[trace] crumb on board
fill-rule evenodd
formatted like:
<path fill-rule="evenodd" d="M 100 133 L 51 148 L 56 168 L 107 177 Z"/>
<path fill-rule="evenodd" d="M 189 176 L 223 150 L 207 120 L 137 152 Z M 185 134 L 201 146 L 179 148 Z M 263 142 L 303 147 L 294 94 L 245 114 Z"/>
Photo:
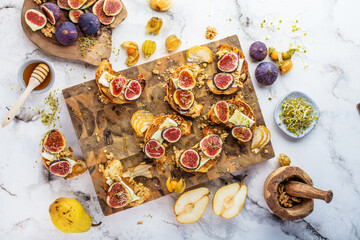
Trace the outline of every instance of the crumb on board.
<path fill-rule="evenodd" d="M 142 225 L 143 223 L 143 221 L 139 221 L 138 220 L 137 225 Z"/>

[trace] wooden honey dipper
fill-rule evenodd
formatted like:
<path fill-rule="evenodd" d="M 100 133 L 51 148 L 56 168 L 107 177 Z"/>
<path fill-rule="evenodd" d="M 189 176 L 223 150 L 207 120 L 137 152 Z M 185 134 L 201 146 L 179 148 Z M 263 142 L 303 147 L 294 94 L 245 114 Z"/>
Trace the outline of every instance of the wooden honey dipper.
<path fill-rule="evenodd" d="M 44 64 L 45 63 L 40 63 L 34 70 L 31 75 L 26 89 L 25 90 L 14 105 L 8 112 L 5 117 L 2 123 L 2 127 L 6 126 L 14 119 L 20 108 L 23 104 L 33 89 L 40 85 L 45 79 L 48 75 L 50 70 L 48 65 Z"/>

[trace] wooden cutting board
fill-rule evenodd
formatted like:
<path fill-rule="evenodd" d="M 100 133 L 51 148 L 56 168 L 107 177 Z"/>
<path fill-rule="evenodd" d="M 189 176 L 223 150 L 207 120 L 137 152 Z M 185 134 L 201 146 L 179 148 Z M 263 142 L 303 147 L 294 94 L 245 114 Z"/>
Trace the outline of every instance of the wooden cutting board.
<path fill-rule="evenodd" d="M 169 75 L 167 69 L 185 64 L 185 50 L 147 63 L 120 71 L 120 73 L 130 78 L 142 73 L 147 81 L 147 85 L 140 99 L 132 103 L 123 105 L 109 104 L 105 105 L 98 100 L 98 89 L 94 80 L 62 90 L 71 119 L 83 153 L 86 160 L 103 213 L 107 215 L 129 208 L 113 209 L 106 204 L 106 193 L 103 186 L 102 175 L 99 171 L 98 164 L 106 163 L 106 153 L 112 152 L 116 158 L 121 159 L 125 168 L 132 167 L 144 161 L 144 155 L 139 145 L 144 142 L 142 138 L 137 137 L 130 124 L 130 119 L 133 113 L 141 109 L 146 109 L 157 115 L 175 114 L 175 112 L 164 99 L 166 93 L 164 77 L 151 73 L 155 68 L 165 75 Z M 161 166 L 152 167 L 153 178 L 149 179 L 140 177 L 136 180 L 144 183 L 151 191 L 151 196 L 147 201 L 153 200 L 169 194 L 165 182 L 170 175 L 185 178 L 188 188 L 219 177 L 227 173 L 231 173 L 259 163 L 274 157 L 274 153 L 271 142 L 257 155 L 250 151 L 250 142 L 240 145 L 230 136 L 226 139 L 220 159 L 216 165 L 210 169 L 208 173 L 200 174 L 192 174 L 184 172 L 175 167 L 170 160 Z M 200 141 L 202 132 L 200 126 L 201 117 L 194 119 L 184 118 L 192 123 L 192 135 L 184 136 L 174 145 L 179 149 L 189 148 Z M 253 108 L 258 125 L 265 125 L 264 121 L 250 76 L 243 91 L 246 102 Z M 235 96 L 219 96 L 208 94 L 205 86 L 200 89 L 196 88 L 196 96 L 197 102 L 205 105 L 202 115 L 206 115 L 212 105 L 221 99 L 229 99 Z M 224 39 L 206 44 L 214 53 L 220 44 L 227 44 L 241 48 L 238 38 L 236 35 Z M 208 66 L 206 72 L 210 79 L 217 71 L 215 62 Z M 172 147 L 165 150 L 167 155 L 171 159 Z M 101 138 L 97 142 L 97 136 Z M 158 66 L 157 62 L 162 62 Z"/>
<path fill-rule="evenodd" d="M 66 59 L 82 61 L 95 66 L 100 64 L 102 58 L 109 58 L 112 50 L 112 30 L 127 18 L 127 10 L 124 4 L 122 3 L 123 8 L 119 14 L 115 18 L 114 22 L 107 26 L 102 25 L 96 37 L 96 42 L 92 48 L 84 52 L 85 56 L 82 56 L 80 48 L 80 40 L 69 46 L 64 46 L 59 43 L 54 35 L 52 38 L 48 38 L 39 30 L 34 32 L 25 22 L 25 12 L 29 9 L 35 8 L 39 9 L 41 7 L 35 3 L 34 0 L 24 0 L 23 7 L 21 13 L 21 24 L 24 32 L 27 37 L 31 41 L 42 51 L 50 55 Z M 69 11 L 61 9 L 62 14 L 60 20 L 55 25 L 56 28 L 61 22 L 70 21 L 68 15 Z M 79 34 L 78 39 L 84 36 L 76 23 Z M 54 0 L 49 1 L 55 3 L 57 2 Z"/>

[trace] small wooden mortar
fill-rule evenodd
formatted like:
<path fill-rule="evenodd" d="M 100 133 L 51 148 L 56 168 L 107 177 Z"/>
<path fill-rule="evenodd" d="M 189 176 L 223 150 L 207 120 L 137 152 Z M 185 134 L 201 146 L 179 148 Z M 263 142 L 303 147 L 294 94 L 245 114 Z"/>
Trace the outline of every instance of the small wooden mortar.
<path fill-rule="evenodd" d="M 312 180 L 302 169 L 294 166 L 285 166 L 277 169 L 270 174 L 265 182 L 264 189 L 264 197 L 267 204 L 274 214 L 283 219 L 292 221 L 293 220 L 301 219 L 309 215 L 313 211 L 314 205 L 313 199 L 322 199 L 328 203 L 332 200 L 333 194 L 332 190 L 325 191 L 314 188 Z M 302 202 L 292 207 L 286 208 L 280 205 L 278 198 L 278 188 L 280 183 L 285 183 L 285 192 L 289 195 L 302 198 Z"/>

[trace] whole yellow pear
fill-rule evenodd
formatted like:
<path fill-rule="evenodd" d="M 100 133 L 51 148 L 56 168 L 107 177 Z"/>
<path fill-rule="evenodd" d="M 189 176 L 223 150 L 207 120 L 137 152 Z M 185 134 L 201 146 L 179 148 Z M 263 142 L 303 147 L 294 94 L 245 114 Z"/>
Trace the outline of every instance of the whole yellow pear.
<path fill-rule="evenodd" d="M 49 210 L 50 215 L 52 222 L 56 228 L 63 232 L 70 233 L 79 233 L 88 231 L 92 225 L 92 219 L 90 215 L 86 212 L 82 206 L 77 200 L 68 198 L 58 198 L 50 205 Z"/>

